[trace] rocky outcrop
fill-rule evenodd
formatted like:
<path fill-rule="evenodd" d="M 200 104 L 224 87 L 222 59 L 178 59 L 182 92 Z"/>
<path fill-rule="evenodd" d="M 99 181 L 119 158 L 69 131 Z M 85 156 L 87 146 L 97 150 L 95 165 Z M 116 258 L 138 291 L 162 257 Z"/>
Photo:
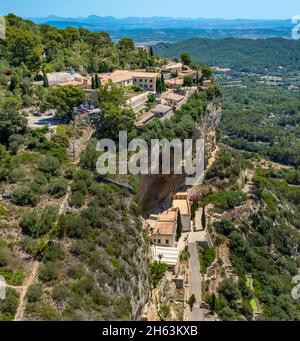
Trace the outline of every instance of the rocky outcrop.
<path fill-rule="evenodd" d="M 185 176 L 181 175 L 148 175 L 140 177 L 140 185 L 139 202 L 142 208 L 144 217 L 146 217 L 153 213 L 157 213 L 169 207 L 171 202 L 172 196 L 179 190 L 186 190 L 185 185 Z M 221 99 L 217 99 L 208 104 L 206 112 L 203 117 L 202 121 L 195 131 L 194 138 L 203 138 L 205 141 L 205 164 L 207 165 L 210 158 L 216 148 L 219 134 L 219 129 L 221 117 Z"/>

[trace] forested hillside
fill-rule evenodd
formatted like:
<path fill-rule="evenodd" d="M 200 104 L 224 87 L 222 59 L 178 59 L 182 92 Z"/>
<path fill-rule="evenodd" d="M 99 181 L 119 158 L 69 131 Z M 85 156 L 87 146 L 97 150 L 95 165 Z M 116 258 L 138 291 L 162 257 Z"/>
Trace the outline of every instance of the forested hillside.
<path fill-rule="evenodd" d="M 291 92 L 287 90 L 263 86 L 250 85 L 244 88 L 233 87 L 224 88 L 224 111 L 222 128 L 224 133 L 224 142 L 235 148 L 259 154 L 272 160 L 283 164 L 298 167 L 300 163 L 299 157 L 300 153 L 299 131 L 300 99 L 299 92 Z"/>
<path fill-rule="evenodd" d="M 0 302 L 0 320 L 24 319 L 29 320 L 126 320 L 136 318 L 148 296 L 147 247 L 141 228 L 139 213 L 134 194 L 115 186 L 101 183 L 95 173 L 96 158 L 95 141 L 89 139 L 96 128 L 84 123 L 60 125 L 54 130 L 49 128 L 32 129 L 27 125 L 28 113 L 51 107 L 57 109 L 57 115 L 67 117 L 76 105 L 83 103 L 85 95 L 82 89 L 71 86 L 52 88 L 45 82 L 45 72 L 75 69 L 83 74 L 107 71 L 117 68 L 137 68 L 153 65 L 155 61 L 148 52 L 135 49 L 133 41 L 128 38 L 114 45 L 107 33 L 91 33 L 86 30 L 67 29 L 59 30 L 46 25 L 37 25 L 10 14 L 6 18 L 7 26 L 7 38 L 0 42 L 0 240 L 0 275 L 4 277 L 9 286 L 6 300 Z M 111 116 L 106 119 L 119 118 L 125 98 L 120 91 L 116 102 L 109 98 Z M 34 80 L 43 80 L 43 85 L 36 84 Z M 131 120 L 135 115 L 130 111 Z"/>
<path fill-rule="evenodd" d="M 64 30 L 60 30 L 47 25 L 35 25 L 30 21 L 26 21 L 11 14 L 6 17 L 6 39 L 1 42 L 0 57 L 1 81 L 2 85 L 6 84 L 7 79 L 2 77 L 12 74 L 26 83 L 30 77 L 36 77 L 39 72 L 50 72 L 73 68 L 84 73 L 101 72 L 111 71 L 117 68 L 140 68 L 153 65 L 154 61 L 146 51 L 134 49 L 134 44 L 132 40 L 128 39 L 121 40 L 118 44 L 113 44 L 110 35 L 105 32 L 93 33 L 85 29 L 75 29 L 70 27 Z"/>
<path fill-rule="evenodd" d="M 291 293 L 293 287 L 292 278 L 299 273 L 300 263 L 299 202 L 299 157 L 300 149 L 298 116 L 300 112 L 299 76 L 300 64 L 299 57 L 300 42 L 281 39 L 251 40 L 227 39 L 217 41 L 201 39 L 194 39 L 174 44 L 159 44 L 153 49 L 161 55 L 180 59 L 183 50 L 188 52 L 196 63 L 202 63 L 232 69 L 216 72 L 215 77 L 221 82 L 223 99 L 221 130 L 221 149 L 216 162 L 207 174 L 208 185 L 206 190 L 209 194 L 202 193 L 201 205 L 207 206 L 206 219 L 211 222 L 208 226 L 215 242 L 215 248 L 207 252 L 202 250 L 200 254 L 204 271 L 208 276 L 212 273 L 217 277 L 209 277 L 204 286 L 204 296 L 213 311 L 223 320 L 300 320 L 300 303 L 293 299 Z"/>
<path fill-rule="evenodd" d="M 213 66 L 227 67 L 232 68 L 236 71 L 254 72 L 255 73 L 277 72 L 280 66 L 286 71 L 292 71 L 300 68 L 300 61 L 299 57 L 300 51 L 300 41 L 290 40 L 278 38 L 260 40 L 240 39 L 231 39 L 214 40 L 206 39 L 193 39 L 180 42 L 173 44 L 159 44 L 154 47 L 155 52 L 160 55 L 171 58 L 179 58 L 183 51 L 188 52 L 196 63 L 201 64 L 207 64 Z"/>
<path fill-rule="evenodd" d="M 209 179 L 217 176 L 220 181 L 214 184 L 218 189 L 217 195 L 203 199 L 215 205 L 215 209 L 221 216 L 219 221 L 212 224 L 211 228 L 215 237 L 217 248 L 228 250 L 231 263 L 238 278 L 237 282 L 226 279 L 218 286 L 218 295 L 208 295 L 207 300 L 213 309 L 223 320 L 252 319 L 255 313 L 258 320 L 300 320 L 300 303 L 292 299 L 291 292 L 293 287 L 292 278 L 299 273 L 300 261 L 299 204 L 300 200 L 299 183 L 299 122 L 297 118 L 300 111 L 300 99 L 298 91 L 289 91 L 280 87 L 261 85 L 246 80 L 243 86 L 226 86 L 226 80 L 223 88 L 222 143 L 227 153 L 223 153 L 208 175 Z M 242 183 L 236 184 L 234 175 L 239 173 L 235 162 L 241 155 L 247 159 L 248 166 L 244 163 L 247 174 Z M 237 198 L 237 188 L 248 196 Z M 228 187 L 228 181 L 233 184 Z"/>
<path fill-rule="evenodd" d="M 97 175 L 96 164 L 99 154 L 96 150 L 96 138 L 112 138 L 117 140 L 119 130 L 127 130 L 130 137 L 141 135 L 148 141 L 152 137 L 191 137 L 202 120 L 209 102 L 220 96 L 219 87 L 213 86 L 191 96 L 171 120 L 154 119 L 149 126 L 137 129 L 134 124 L 137 116 L 126 104 L 127 92 L 135 89 L 116 85 L 98 86 L 94 92 L 99 110 L 89 117 L 74 115 L 74 107 L 86 102 L 86 94 L 82 88 L 71 85 L 50 87 L 45 74 L 54 71 L 77 71 L 84 75 L 92 75 L 116 69 L 138 69 L 155 65 L 158 60 L 150 51 L 135 48 L 134 41 L 126 38 L 114 44 L 107 33 L 91 33 L 86 30 L 69 28 L 63 31 L 46 25 L 36 25 L 12 15 L 7 15 L 7 38 L 0 42 L 0 195 L 0 275 L 4 277 L 9 286 L 6 300 L 0 302 L 0 320 L 127 320 L 139 318 L 142 310 L 148 299 L 150 286 L 148 262 L 148 234 L 142 229 L 141 210 L 137 203 L 138 180 L 133 177 L 110 175 L 119 185 L 107 184 L 108 180 Z M 55 127 L 31 128 L 27 120 L 52 109 L 60 123 Z"/>

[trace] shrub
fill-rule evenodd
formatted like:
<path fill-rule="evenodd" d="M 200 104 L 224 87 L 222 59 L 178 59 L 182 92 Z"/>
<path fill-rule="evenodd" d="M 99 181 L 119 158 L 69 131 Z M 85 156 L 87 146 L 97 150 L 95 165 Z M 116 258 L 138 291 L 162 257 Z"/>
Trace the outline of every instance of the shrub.
<path fill-rule="evenodd" d="M 39 198 L 39 194 L 35 192 L 33 188 L 29 185 L 25 185 L 16 189 L 16 190 L 13 194 L 12 199 L 12 203 L 16 204 L 14 205 L 24 206 L 28 205 L 33 206 L 33 207 L 37 205 Z"/>
<path fill-rule="evenodd" d="M 15 289 L 7 288 L 6 293 L 6 299 L 4 300 L 0 300 L 0 313 L 5 315 L 7 318 L 7 320 L 12 320 L 16 312 L 18 304 L 19 299 L 19 295 Z"/>
<path fill-rule="evenodd" d="M 39 271 L 39 279 L 43 282 L 49 282 L 57 280 L 59 277 L 59 271 L 58 264 L 54 262 L 49 262 L 51 261 L 44 263 L 42 263 Z"/>
<path fill-rule="evenodd" d="M 30 182 L 30 186 L 34 192 L 38 194 L 42 194 L 46 193 L 46 187 L 48 184 L 48 180 L 44 173 L 39 171 L 37 171 L 31 183 Z"/>
<path fill-rule="evenodd" d="M 13 269 L 2 269 L 4 270 L 0 270 L 0 275 L 4 277 L 8 285 L 17 286 L 19 286 L 23 284 L 25 277 L 25 275 L 23 271 L 21 270 Z"/>
<path fill-rule="evenodd" d="M 223 308 L 220 314 L 220 316 L 223 321 L 235 321 L 237 318 L 235 311 L 228 307 L 224 307 L 226 308 Z"/>
<path fill-rule="evenodd" d="M 69 165 L 64 167 L 64 177 L 67 179 L 72 180 L 74 178 L 76 171 L 76 166 L 72 165 Z"/>
<path fill-rule="evenodd" d="M 42 286 L 39 284 L 34 284 L 30 286 L 27 292 L 27 298 L 28 302 L 33 303 L 40 301 L 40 300 L 42 296 Z"/>
<path fill-rule="evenodd" d="M 10 260 L 10 254 L 9 249 L 5 246 L 1 244 L 0 245 L 0 267 L 4 267 L 7 266 Z"/>
<path fill-rule="evenodd" d="M 21 243 L 22 250 L 31 255 L 35 257 L 39 256 L 44 253 L 45 249 L 46 251 L 47 245 L 48 243 L 45 241 L 40 239 L 38 240 L 32 239 L 31 237 L 25 236 L 22 238 Z"/>
<path fill-rule="evenodd" d="M 58 321 L 59 319 L 59 315 L 57 310 L 53 307 L 47 305 L 43 305 L 45 306 L 42 306 L 41 311 L 40 313 L 43 320 L 46 321 Z"/>
<path fill-rule="evenodd" d="M 72 278 L 73 279 L 78 279 L 83 278 L 86 272 L 83 266 L 79 265 L 74 265 L 76 266 L 71 267 L 68 272 L 68 276 Z"/>
<path fill-rule="evenodd" d="M 79 208 L 84 204 L 85 200 L 85 196 L 81 191 L 77 191 L 73 193 L 72 194 L 70 198 L 69 202 L 71 206 Z"/>
<path fill-rule="evenodd" d="M 88 221 L 80 216 L 81 215 L 73 214 L 68 214 L 63 216 L 62 216 L 59 221 L 59 228 L 61 232 L 62 233 L 66 232 L 67 234 L 70 238 L 80 239 L 84 238 L 89 230 L 88 227 Z"/>
<path fill-rule="evenodd" d="M 121 320 L 126 321 L 130 320 L 131 316 L 132 309 L 130 301 L 131 300 L 127 297 L 126 297 L 116 300 L 113 308 L 113 311 L 116 317 L 116 318 Z"/>
<path fill-rule="evenodd" d="M 51 261 L 64 260 L 65 256 L 65 253 L 62 247 L 62 246 L 57 243 L 56 243 L 49 245 L 45 251 L 43 259 L 44 262 Z"/>
<path fill-rule="evenodd" d="M 82 169 L 81 169 L 77 171 L 74 177 L 74 180 L 77 181 L 84 181 L 87 187 L 90 188 L 93 183 L 93 173 L 90 172 L 90 171 Z"/>
<path fill-rule="evenodd" d="M 48 190 L 49 194 L 55 197 L 56 198 L 61 198 L 66 195 L 68 186 L 68 181 L 62 178 L 52 178 L 50 181 L 49 187 Z"/>
<path fill-rule="evenodd" d="M 237 284 L 228 279 L 226 279 L 220 284 L 218 290 L 220 295 L 224 297 L 227 301 L 232 303 L 233 302 L 240 299 L 241 298 L 241 294 L 240 292 Z"/>
<path fill-rule="evenodd" d="M 206 274 L 209 267 L 211 266 L 215 259 L 216 255 L 215 249 L 213 248 L 211 248 L 206 250 L 202 249 L 200 250 L 200 254 L 201 272 L 204 274 Z"/>
<path fill-rule="evenodd" d="M 77 192 L 81 192 L 84 196 L 85 195 L 88 193 L 88 188 L 86 182 L 83 180 L 75 180 L 73 184 L 72 185 L 72 191 L 73 193 Z"/>
<path fill-rule="evenodd" d="M 14 134 L 10 136 L 9 141 L 9 150 L 10 150 L 12 154 L 17 154 L 18 151 L 20 146 L 24 143 L 25 139 L 22 135 Z"/>
<path fill-rule="evenodd" d="M 102 292 L 102 290 L 95 288 L 91 290 L 91 296 L 93 300 L 94 303 L 99 306 L 103 306 L 108 307 L 109 305 L 109 300 L 107 296 Z"/>
<path fill-rule="evenodd" d="M 90 171 L 94 171 L 96 170 L 96 166 L 97 160 L 100 154 L 96 149 L 96 146 L 94 145 L 90 145 L 81 153 L 80 158 L 80 166 L 85 169 L 92 170 Z"/>
<path fill-rule="evenodd" d="M 4 216 L 7 215 L 8 211 L 9 210 L 5 207 L 0 205 L 0 216 Z"/>
<path fill-rule="evenodd" d="M 151 276 L 151 282 L 154 288 L 155 287 L 156 287 L 163 278 L 165 274 L 165 273 L 168 269 L 168 265 L 160 262 L 155 261 L 151 266 L 150 270 Z"/>
<path fill-rule="evenodd" d="M 52 295 L 53 299 L 58 302 L 65 302 L 69 294 L 69 289 L 63 284 L 58 284 L 53 288 Z"/>
<path fill-rule="evenodd" d="M 225 236 L 229 236 L 235 229 L 235 227 L 233 223 L 232 222 L 223 220 L 223 221 L 215 223 L 215 226 L 217 233 L 221 234 Z"/>
<path fill-rule="evenodd" d="M 38 238 L 44 235 L 49 232 L 52 228 L 57 218 L 57 210 L 51 207 L 46 207 L 43 209 L 37 209 L 31 212 L 24 214 L 21 220 L 20 224 L 23 233 L 34 238 Z"/>
<path fill-rule="evenodd" d="M 44 156 L 39 160 L 38 165 L 39 170 L 45 173 L 50 173 L 48 174 L 54 175 L 59 168 L 60 164 L 58 160 L 54 157 L 50 155 L 48 156 Z"/>
<path fill-rule="evenodd" d="M 16 183 L 23 180 L 26 176 L 26 171 L 25 167 L 21 166 L 22 167 L 19 167 L 12 169 L 8 175 L 8 181 L 12 183 Z"/>
<path fill-rule="evenodd" d="M 78 284 L 80 288 L 80 291 L 87 293 L 90 293 L 94 287 L 95 283 L 95 282 L 94 278 L 90 275 L 88 275 L 79 280 Z"/>
<path fill-rule="evenodd" d="M 64 148 L 68 148 L 70 144 L 70 140 L 69 139 L 66 135 L 58 133 L 56 134 L 51 137 L 51 141 L 52 141 L 60 146 L 62 146 Z"/>
<path fill-rule="evenodd" d="M 169 317 L 170 313 L 171 309 L 170 311 L 170 307 L 169 305 L 165 303 L 166 304 L 162 304 L 160 307 L 160 313 L 163 317 L 165 319 Z"/>
<path fill-rule="evenodd" d="M 224 210 L 232 209 L 242 204 L 246 199 L 246 194 L 239 190 L 233 192 L 221 191 L 208 195 L 203 201 L 202 199 L 202 204 L 207 204 L 211 203 L 215 205 L 217 209 Z"/>

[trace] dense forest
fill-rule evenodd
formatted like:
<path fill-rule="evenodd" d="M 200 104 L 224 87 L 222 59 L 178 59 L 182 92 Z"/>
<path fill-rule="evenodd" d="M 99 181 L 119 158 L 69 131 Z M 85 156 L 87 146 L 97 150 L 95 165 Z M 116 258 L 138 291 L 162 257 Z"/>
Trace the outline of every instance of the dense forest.
<path fill-rule="evenodd" d="M 272 160 L 286 165 L 299 166 L 300 145 L 299 134 L 300 97 L 299 92 L 291 92 L 283 89 L 254 85 L 250 85 L 244 88 L 230 87 L 223 89 L 224 97 L 223 112 L 224 110 L 222 129 L 224 133 L 224 142 L 235 148 L 262 155 Z"/>
<path fill-rule="evenodd" d="M 179 58 L 183 51 L 188 52 L 196 63 L 201 64 L 207 64 L 212 66 L 227 67 L 232 68 L 236 71 L 240 71 L 257 73 L 278 72 L 280 67 L 283 68 L 282 73 L 299 69 L 300 65 L 299 52 L 300 54 L 300 42 L 281 38 L 263 39 L 251 40 L 253 39 L 240 39 L 229 38 L 220 40 L 202 39 L 193 39 L 180 42 L 173 44 L 159 44 L 153 47 L 156 53 L 165 57 L 172 58 Z"/>

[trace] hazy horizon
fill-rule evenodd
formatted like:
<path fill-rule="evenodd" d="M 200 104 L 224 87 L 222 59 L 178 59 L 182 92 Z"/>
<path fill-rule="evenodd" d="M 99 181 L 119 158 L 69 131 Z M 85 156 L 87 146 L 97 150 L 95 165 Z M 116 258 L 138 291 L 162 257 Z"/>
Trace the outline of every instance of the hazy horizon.
<path fill-rule="evenodd" d="M 50 15 L 42 16 L 24 16 L 24 18 L 45 18 L 54 17 L 61 18 L 76 19 L 80 19 L 92 17 L 96 16 L 97 17 L 107 18 L 110 17 L 117 19 L 126 19 L 130 18 L 149 19 L 154 18 L 163 19 L 186 20 L 222 20 L 231 21 L 238 20 L 261 21 L 283 21 L 292 20 L 289 18 L 282 18 L 278 19 L 270 18 L 260 18 L 254 19 L 256 18 L 238 17 L 234 18 L 214 17 L 187 17 L 165 16 L 160 16 L 156 15 L 150 16 L 126 16 L 120 17 L 112 15 L 107 15 L 91 14 L 84 16 L 62 16 L 58 14 L 48 14 Z"/>
<path fill-rule="evenodd" d="M 59 0 L 46 1 L 42 3 L 38 0 L 29 0 L 25 1 L 17 0 L 1 0 L 0 7 L 0 15 L 5 15 L 9 13 L 13 13 L 22 17 L 42 17 L 55 16 L 71 18 L 83 18 L 91 15 L 95 15 L 103 17 L 112 16 L 119 19 L 131 17 L 149 18 L 152 17 L 163 17 L 177 19 L 214 19 L 235 20 L 239 19 L 250 20 L 288 20 L 300 13 L 300 6 L 298 0 L 288 0 L 275 3 L 271 0 L 254 0 L 250 1 L 230 0 L 225 2 L 222 0 L 214 0 L 208 3 L 200 0 L 187 0 L 183 6 L 181 1 L 177 0 L 152 0 L 151 6 L 147 6 L 142 0 L 129 0 L 125 1 L 117 0 L 111 0 L 103 5 L 103 1 L 93 0 L 84 3 L 80 0 L 65 1 Z"/>

